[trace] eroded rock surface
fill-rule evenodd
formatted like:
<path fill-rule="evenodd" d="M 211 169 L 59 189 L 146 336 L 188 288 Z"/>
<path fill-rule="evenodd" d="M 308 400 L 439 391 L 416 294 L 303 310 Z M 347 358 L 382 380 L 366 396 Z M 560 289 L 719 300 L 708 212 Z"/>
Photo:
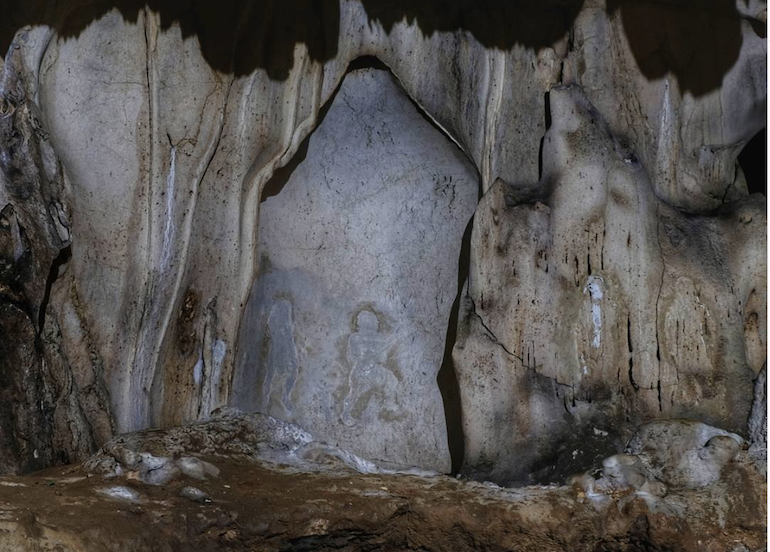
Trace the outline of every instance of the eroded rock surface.
<path fill-rule="evenodd" d="M 658 498 L 685 490 L 705 488 L 715 484 L 725 478 L 725 472 L 742 471 L 756 472 L 757 476 L 765 472 L 765 468 L 755 464 L 751 451 L 747 451 L 746 442 L 739 436 L 705 424 L 680 419 L 657 421 L 646 424 L 637 430 L 621 454 L 615 454 L 603 460 L 598 479 L 593 477 L 592 472 L 574 475 L 567 479 L 567 483 L 572 485 L 590 497 L 599 498 L 605 495 L 621 492 L 635 492 Z"/>
<path fill-rule="evenodd" d="M 754 400 L 750 417 L 749 422 L 750 453 L 757 461 L 758 466 L 762 469 L 767 469 L 767 386 L 766 363 L 762 369 L 755 382 L 754 393 Z"/>
<path fill-rule="evenodd" d="M 84 463 L 85 469 L 109 477 L 119 477 L 133 472 L 138 479 L 150 484 L 157 483 L 146 478 L 155 471 L 162 470 L 169 476 L 163 483 L 182 475 L 205 479 L 207 475 L 216 475 L 215 467 L 196 463 L 196 458 L 189 454 L 216 456 L 238 456 L 256 459 L 274 457 L 286 460 L 302 446 L 313 442 L 313 437 L 301 428 L 265 415 L 257 414 L 246 415 L 225 410 L 210 420 L 167 429 L 145 430 L 120 436 L 109 441 L 93 456 Z"/>
<path fill-rule="evenodd" d="M 722 472 L 735 457 L 745 443 L 741 437 L 700 423 L 681 420 L 653 422 L 641 427 L 630 441 L 626 449 L 629 453 L 638 456 L 653 475 L 668 485 L 681 488 L 697 488 L 704 487 L 720 479 Z"/>
<path fill-rule="evenodd" d="M 688 417 L 761 442 L 761 422 L 750 414 L 754 384 L 766 358 L 766 217 L 763 199 L 750 195 L 735 157 L 764 124 L 766 109 L 766 3 L 757 0 L 698 3 L 629 1 L 450 2 L 441 13 L 420 2 L 359 1 L 210 3 L 57 1 L 29 0 L 2 18 L 0 32 L 14 37 L 0 85 L 3 181 L 0 190 L 0 249 L 2 253 L 0 470 L 17 471 L 85 457 L 118 432 L 206 419 L 216 408 L 236 402 L 298 421 L 322 438 L 383 462 L 447 470 L 446 419 L 462 416 L 466 474 L 495 481 L 552 479 L 610 454 L 637 425 L 659 418 Z M 281 194 L 263 199 L 279 168 L 297 165 L 284 194 L 316 180 L 299 161 L 306 138 L 308 161 L 356 175 L 367 172 L 344 161 L 339 151 L 312 152 L 346 96 L 350 93 L 363 127 L 375 131 L 385 115 L 396 121 L 390 149 L 382 148 L 369 184 L 403 166 L 411 169 L 380 199 L 368 188 L 349 205 L 323 190 L 293 199 L 297 207 L 328 200 L 320 225 L 331 229 L 368 204 L 393 215 L 365 246 L 382 246 L 393 283 L 384 293 L 368 270 L 381 268 L 363 254 L 349 282 L 329 275 L 345 255 L 312 252 L 321 243 L 307 227 L 318 213 L 294 217 L 292 233 L 282 231 Z M 463 406 L 440 400 L 435 374 L 448 361 L 454 328 L 445 328 L 455 294 L 457 241 L 471 212 L 469 186 L 445 187 L 446 174 L 479 183 L 483 197 L 472 228 L 469 278 L 453 359 Z M 304 292 L 318 288 L 280 275 L 299 266 L 332 287 L 328 296 L 355 295 L 355 304 L 332 308 L 272 294 L 282 286 Z M 366 89 L 349 70 L 353 63 L 388 66 L 397 80 Z M 408 196 L 395 185 L 420 180 L 438 163 L 436 186 Z M 304 236 L 312 246 L 300 263 L 275 250 Z M 369 147 L 358 127 L 338 142 L 364 157 Z M 409 96 L 436 125 L 429 129 L 405 97 Z M 259 304 L 253 326 L 248 319 L 250 296 Z M 466 159 L 438 138 L 440 132 L 459 147 Z M 420 247 L 397 230 L 428 240 Z M 253 351 L 269 360 L 256 366 Z"/>
<path fill-rule="evenodd" d="M 746 435 L 755 379 L 763 364 L 756 352 L 766 351 L 765 336 L 751 321 L 766 319 L 766 254 L 764 250 L 766 227 L 765 202 L 757 195 L 727 204 L 709 216 L 687 215 L 670 207 L 655 194 L 649 175 L 634 152 L 617 138 L 578 86 L 553 88 L 550 94 L 551 126 L 543 141 L 543 176 L 538 187 L 525 193 L 500 180 L 483 198 L 475 217 L 471 248 L 471 268 L 459 338 L 453 354 L 462 393 L 466 449 L 465 470 L 476 477 L 505 481 L 526 479 L 533 469 L 573 452 L 559 446 L 575 434 L 589 433 L 596 427 L 611 439 L 607 427 L 628 437 L 633 426 L 658 417 L 685 417 L 704 421 Z"/>
<path fill-rule="evenodd" d="M 99 365 L 71 366 L 64 351 L 78 351 L 80 342 L 63 340 L 60 325 L 69 326 L 73 320 L 61 320 L 58 309 L 51 307 L 52 283 L 65 272 L 72 240 L 69 199 L 62 167 L 43 116 L 34 100 L 38 90 L 36 74 L 29 65 L 27 46 L 32 39 L 23 32 L 11 46 L 0 75 L 0 420 L 0 472 L 16 473 L 87 456 L 112 433 L 110 406 Z M 69 333 L 78 331 L 70 326 Z"/>
<path fill-rule="evenodd" d="M 201 459 L 201 457 L 224 458 L 257 461 L 265 461 L 307 469 L 322 466 L 352 469 L 360 473 L 396 473 L 389 470 L 379 468 L 376 464 L 338 447 L 316 439 L 299 426 L 261 414 L 244 414 L 232 408 L 217 409 L 211 419 L 183 426 L 152 430 L 144 430 L 116 437 L 105 444 L 98 452 L 83 463 L 84 470 L 110 479 L 126 477 L 149 485 L 162 486 L 181 478 L 185 478 L 203 481 L 218 477 L 220 471 L 216 464 Z M 417 470 L 407 470 L 403 473 L 424 474 L 429 472 Z"/>

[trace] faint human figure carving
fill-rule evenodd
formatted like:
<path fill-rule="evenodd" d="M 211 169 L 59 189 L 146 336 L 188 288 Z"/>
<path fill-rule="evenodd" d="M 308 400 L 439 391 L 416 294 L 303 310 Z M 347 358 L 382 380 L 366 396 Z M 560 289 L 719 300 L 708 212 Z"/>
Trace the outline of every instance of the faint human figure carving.
<path fill-rule="evenodd" d="M 380 332 L 379 321 L 373 312 L 365 310 L 359 313 L 356 320 L 356 330 L 348 337 L 347 359 L 350 370 L 348 378 L 348 392 L 343 402 L 342 422 L 348 426 L 355 426 L 358 422 L 371 420 L 379 413 L 395 404 L 398 381 L 396 377 L 380 360 L 385 356 L 391 342 Z"/>
<path fill-rule="evenodd" d="M 293 407 L 290 396 L 295 386 L 298 374 L 299 365 L 294 337 L 294 326 L 292 306 L 288 300 L 280 299 L 275 301 L 268 316 L 265 336 L 263 344 L 263 359 L 265 363 L 265 379 L 263 389 L 263 403 L 271 409 L 274 405 L 288 414 L 293 413 Z"/>

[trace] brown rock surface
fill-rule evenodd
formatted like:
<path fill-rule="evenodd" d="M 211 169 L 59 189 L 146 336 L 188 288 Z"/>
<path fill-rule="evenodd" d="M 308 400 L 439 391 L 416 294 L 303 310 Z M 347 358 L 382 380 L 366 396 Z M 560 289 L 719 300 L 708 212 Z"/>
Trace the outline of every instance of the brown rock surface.
<path fill-rule="evenodd" d="M 195 502 L 179 495 L 192 482 L 179 479 L 162 488 L 86 475 L 80 467 L 51 469 L 24 477 L 0 478 L 0 551 L 52 551 L 63 552 L 209 550 L 391 550 L 452 551 L 506 550 L 529 551 L 703 551 L 758 550 L 764 546 L 764 484 L 750 466 L 739 463 L 727 478 L 705 491 L 676 493 L 658 501 L 636 494 L 617 495 L 602 501 L 591 500 L 567 487 L 537 487 L 506 489 L 439 476 L 430 478 L 405 475 L 367 475 L 330 471 L 308 473 L 255 462 L 209 457 L 221 470 L 220 477 L 194 483 L 212 502 Z M 139 495 L 136 501 L 105 496 L 97 490 L 122 485 Z"/>

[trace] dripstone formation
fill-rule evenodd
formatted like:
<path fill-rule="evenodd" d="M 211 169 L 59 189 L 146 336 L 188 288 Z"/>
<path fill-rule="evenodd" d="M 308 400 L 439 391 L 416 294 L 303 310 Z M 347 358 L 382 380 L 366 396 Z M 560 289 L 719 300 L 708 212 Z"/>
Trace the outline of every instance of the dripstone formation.
<path fill-rule="evenodd" d="M 213 412 L 231 407 L 301 429 L 350 466 L 449 473 L 505 486 L 573 482 L 584 491 L 617 478 L 625 492 L 656 494 L 665 480 L 694 493 L 723 481 L 729 465 L 766 457 L 767 253 L 766 185 L 738 163 L 738 155 L 766 126 L 766 3 L 759 0 L 557 0 L 416 2 L 353 0 L 239 2 L 11 0 L 0 25 L 0 267 L 0 473 L 17 474 L 86 459 L 118 434 L 209 420 Z M 679 479 L 660 471 L 672 459 L 630 438 L 643 433 L 645 443 L 671 440 L 674 430 L 694 467 Z M 195 504 L 208 504 L 210 490 L 191 487 L 183 493 Z M 606 482 L 585 474 L 602 465 Z M 182 470 L 173 454 L 162 469 Z M 703 426 L 716 433 L 702 443 Z"/>

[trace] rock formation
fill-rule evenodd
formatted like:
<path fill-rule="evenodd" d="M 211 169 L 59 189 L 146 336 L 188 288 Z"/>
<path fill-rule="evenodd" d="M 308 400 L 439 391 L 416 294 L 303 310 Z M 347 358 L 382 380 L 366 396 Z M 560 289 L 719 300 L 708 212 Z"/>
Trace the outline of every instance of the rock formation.
<path fill-rule="evenodd" d="M 305 451 L 307 457 L 372 462 L 373 469 L 426 469 L 500 484 L 561 482 L 607 461 L 608 476 L 636 489 L 654 480 L 690 489 L 711 488 L 745 443 L 756 459 L 766 453 L 767 258 L 766 199 L 750 186 L 736 158 L 766 123 L 766 4 L 760 0 L 656 1 L 616 0 L 451 1 L 440 7 L 421 1 L 346 0 L 238 2 L 11 0 L 0 24 L 0 47 L 5 51 L 0 92 L 0 473 L 17 473 L 85 459 L 117 434 L 205 421 L 219 408 L 233 406 L 303 427 L 323 447 Z M 652 422 L 674 418 L 696 424 L 678 432 L 682 449 L 664 451 L 637 444 L 618 457 L 639 425 L 670 435 Z M 118 460 L 140 479 L 204 468 L 150 454 Z M 679 479 L 645 461 L 666 465 L 674 455 L 690 467 Z M 183 491 L 189 501 L 204 504 L 206 488 Z M 704 442 L 701 423 L 716 428 Z"/>
<path fill-rule="evenodd" d="M 44 467 L 56 462 L 81 459 L 112 434 L 112 421 L 109 401 L 99 363 L 89 356 L 88 330 L 77 325 L 77 311 L 80 306 L 76 296 L 68 297 L 70 303 L 54 306 L 52 284 L 65 274 L 72 241 L 72 233 L 64 173 L 42 114 L 33 98 L 38 94 L 37 79 L 24 60 L 27 35 L 23 33 L 10 46 L 0 81 L 0 231 L 0 392 L 2 396 L 0 440 L 0 470 L 7 473 Z"/>
<path fill-rule="evenodd" d="M 423 118 L 387 71 L 368 69 L 348 73 L 316 132 L 311 136 L 302 159 L 282 187 L 262 203 L 259 231 L 260 270 L 245 310 L 239 336 L 241 345 L 233 388 L 233 404 L 245 411 L 261 411 L 299 425 L 363 456 L 400 467 L 421 466 L 443 472 L 450 471 L 442 400 L 436 380 L 444 355 L 447 323 L 457 291 L 458 263 L 463 235 L 476 207 L 479 187 L 477 174 L 459 149 Z"/>
<path fill-rule="evenodd" d="M 639 158 L 614 136 L 579 87 L 553 87 L 550 93 L 551 125 L 543 140 L 543 175 L 539 185 L 526 196 L 500 180 L 485 194 L 476 213 L 471 246 L 471 268 L 461 334 L 455 349 L 455 361 L 461 388 L 467 447 L 466 464 L 473 473 L 498 480 L 522 479 L 545 459 L 559 454 L 558 448 L 571 434 L 589 432 L 594 427 L 616 430 L 659 417 L 688 417 L 746 434 L 754 380 L 764 360 L 766 331 L 761 328 L 766 300 L 766 257 L 756 244 L 765 244 L 766 218 L 764 203 L 751 197 L 731 202 L 708 215 L 683 214 L 659 199 Z"/>

